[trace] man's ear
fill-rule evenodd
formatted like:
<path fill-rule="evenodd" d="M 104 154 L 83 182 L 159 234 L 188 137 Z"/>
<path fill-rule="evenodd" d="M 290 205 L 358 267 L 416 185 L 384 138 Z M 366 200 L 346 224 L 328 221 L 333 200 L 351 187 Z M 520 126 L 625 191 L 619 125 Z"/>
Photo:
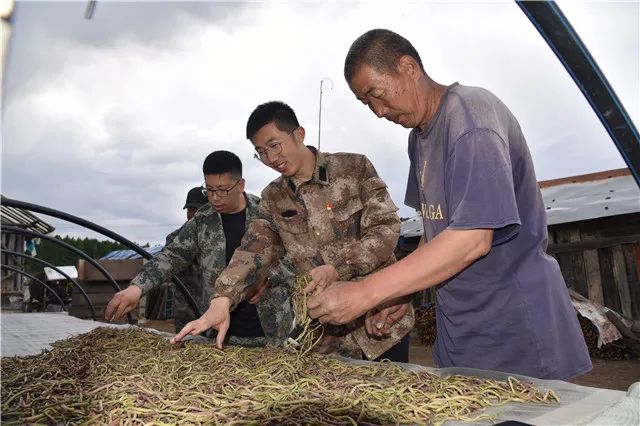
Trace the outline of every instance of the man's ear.
<path fill-rule="evenodd" d="M 414 79 L 422 73 L 420 66 L 414 58 L 408 55 L 402 55 L 396 62 L 396 69 L 398 73 L 403 74 L 409 76 Z"/>
<path fill-rule="evenodd" d="M 238 186 L 240 190 L 240 192 L 244 192 L 245 190 L 245 179 L 243 178 L 241 178 L 239 184 L 238 182 Z"/>
<path fill-rule="evenodd" d="M 294 130 L 293 134 L 296 142 L 298 142 L 304 144 L 304 141 L 306 132 L 304 128 L 305 127 L 299 126 L 298 128 Z"/>

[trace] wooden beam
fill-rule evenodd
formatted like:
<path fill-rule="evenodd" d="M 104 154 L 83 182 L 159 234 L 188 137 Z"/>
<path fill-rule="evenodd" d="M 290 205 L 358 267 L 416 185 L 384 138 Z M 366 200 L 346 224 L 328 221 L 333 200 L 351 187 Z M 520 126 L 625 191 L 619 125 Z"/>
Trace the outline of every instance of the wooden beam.
<path fill-rule="evenodd" d="M 633 244 L 640 243 L 640 234 L 632 234 L 623 236 L 603 238 L 574 242 L 549 244 L 546 251 L 551 254 L 564 253 L 589 250 L 604 248 L 625 244 Z"/>

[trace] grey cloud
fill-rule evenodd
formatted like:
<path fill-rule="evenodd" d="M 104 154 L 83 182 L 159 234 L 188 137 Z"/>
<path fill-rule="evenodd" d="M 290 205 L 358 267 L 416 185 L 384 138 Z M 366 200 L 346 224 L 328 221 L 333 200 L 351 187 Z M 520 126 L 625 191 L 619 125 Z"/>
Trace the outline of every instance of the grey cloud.
<path fill-rule="evenodd" d="M 87 21 L 84 17 L 87 1 L 66 2 L 43 2 L 21 1 L 16 3 L 12 21 L 12 36 L 9 47 L 4 86 L 6 91 L 18 91 L 32 79 L 44 76 L 52 69 L 64 64 L 64 46 L 83 45 L 93 46 L 97 48 L 106 47 L 125 40 L 142 44 L 171 44 L 171 40 L 180 35 L 183 28 L 200 24 L 212 24 L 217 25 L 227 31 L 233 31 L 232 18 L 246 7 L 246 3 L 224 2 L 126 2 L 98 1 L 93 18 Z"/>
<path fill-rule="evenodd" d="M 159 241 L 185 218 L 182 206 L 187 189 L 201 183 L 201 162 L 214 148 L 235 151 L 243 160 L 248 192 L 257 193 L 278 175 L 252 159 L 252 148 L 243 135 L 244 121 L 257 103 L 278 98 L 291 104 L 307 131 L 307 144 L 317 144 L 317 89 L 320 78 L 330 76 L 336 86 L 323 99 L 323 150 L 361 152 L 369 157 L 386 183 L 403 217 L 413 212 L 403 204 L 408 166 L 406 143 L 408 131 L 378 118 L 355 100 L 341 76 L 342 60 L 349 43 L 365 29 L 361 17 L 368 18 L 366 5 L 316 5 L 280 4 L 270 20 L 254 10 L 274 4 L 245 6 L 226 3 L 112 3 L 99 1 L 93 21 L 83 19 L 85 3 L 18 3 L 5 96 L 12 97 L 4 106 L 2 175 L 5 195 L 58 208 L 105 225 L 135 241 Z M 545 179 L 621 166 L 610 140 L 564 70 L 514 4 L 487 5 L 428 3 L 430 12 L 420 24 L 411 21 L 412 12 L 395 25 L 415 43 L 437 81 L 480 85 L 493 91 L 514 111 L 525 131 L 540 179 Z M 144 61 L 136 62 L 136 69 L 115 73 L 94 65 L 109 55 L 166 54 L 175 62 L 189 47 L 190 36 L 195 42 L 222 40 L 195 51 L 211 60 L 223 55 L 236 55 L 234 67 L 207 68 L 201 73 L 165 73 L 161 66 L 147 71 Z M 113 82 L 140 82 L 139 70 L 163 77 L 157 89 L 145 87 L 146 103 Z M 63 119 L 65 104 L 58 113 L 56 96 L 39 105 L 47 89 L 82 101 L 69 107 L 73 118 Z M 631 74 L 638 64 L 637 40 L 616 46 L 615 57 L 633 62 Z M 97 95 L 115 105 L 111 110 L 93 107 L 91 87 L 77 87 L 94 81 Z M 366 21 L 366 26 L 385 26 L 394 17 L 392 11 L 377 21 Z M 97 52 L 87 59 L 86 68 L 78 67 L 79 52 Z M 287 31 L 304 20 L 305 27 L 293 34 Z M 118 99 L 101 93 L 115 86 Z M 637 79 L 628 86 L 637 101 Z M 254 28 L 265 31 L 264 40 L 255 38 Z M 442 24 L 453 15 L 458 17 L 455 25 Z M 606 68 L 628 69 L 613 61 Z M 466 18 L 456 15 L 461 9 L 468 10 Z M 629 78 L 626 70 L 619 79 L 625 83 Z M 61 224 L 61 234 L 71 228 Z M 343 19 L 355 10 L 359 15 Z M 490 29 L 483 21 L 491 17 Z M 77 111 L 78 104 L 90 111 Z M 326 22 L 336 23 L 329 31 Z M 513 33 L 513 41 L 503 35 Z M 197 59 L 188 65 L 198 67 Z M 177 64 L 158 61 L 170 67 Z M 97 127 L 103 134 L 94 136 Z"/>

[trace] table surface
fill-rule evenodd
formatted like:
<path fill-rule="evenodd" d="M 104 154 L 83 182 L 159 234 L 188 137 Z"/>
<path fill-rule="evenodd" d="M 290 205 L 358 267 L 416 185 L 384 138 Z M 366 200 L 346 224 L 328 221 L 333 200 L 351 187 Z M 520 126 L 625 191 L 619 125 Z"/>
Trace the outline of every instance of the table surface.
<path fill-rule="evenodd" d="M 531 424 L 542 425 L 552 424 L 635 425 L 640 424 L 640 383 L 631 386 L 638 391 L 627 393 L 620 391 L 581 386 L 562 381 L 550 380 L 543 380 L 515 375 L 515 377 L 532 382 L 540 388 L 554 390 L 561 399 L 560 405 L 543 405 L 511 403 L 487 409 L 485 413 L 498 415 L 497 421 L 514 420 Z M 43 349 L 50 349 L 53 342 L 86 332 L 102 326 L 125 328 L 131 326 L 105 323 L 79 319 L 62 313 L 1 313 L 0 318 L 1 340 L 1 352 L 2 357 L 13 356 L 38 355 Z M 463 368 L 432 368 L 409 364 L 403 364 L 404 368 L 411 371 L 428 371 L 440 375 L 458 374 L 503 380 L 510 376 L 500 372 Z M 467 425 L 470 423 L 454 422 L 446 422 L 447 425 Z M 166 332 L 161 335 L 170 336 Z"/>

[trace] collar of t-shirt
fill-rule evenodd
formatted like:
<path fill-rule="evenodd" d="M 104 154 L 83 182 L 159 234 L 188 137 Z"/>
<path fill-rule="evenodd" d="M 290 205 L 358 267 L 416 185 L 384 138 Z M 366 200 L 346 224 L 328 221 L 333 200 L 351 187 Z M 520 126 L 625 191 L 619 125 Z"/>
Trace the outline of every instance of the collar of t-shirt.
<path fill-rule="evenodd" d="M 459 82 L 454 82 L 446 88 L 445 92 L 443 93 L 436 111 L 432 118 L 426 126 L 423 132 L 419 127 L 413 128 L 416 135 L 423 138 L 428 135 L 435 122 L 436 122 L 441 113 L 444 109 L 444 105 L 446 104 L 446 100 L 452 89 L 459 85 Z"/>
<path fill-rule="evenodd" d="M 236 213 L 228 214 L 222 214 L 220 215 L 222 223 L 224 235 L 225 235 L 226 254 L 225 258 L 227 266 L 233 254 L 233 253 L 240 245 L 243 236 L 246 230 L 246 208 Z"/>

